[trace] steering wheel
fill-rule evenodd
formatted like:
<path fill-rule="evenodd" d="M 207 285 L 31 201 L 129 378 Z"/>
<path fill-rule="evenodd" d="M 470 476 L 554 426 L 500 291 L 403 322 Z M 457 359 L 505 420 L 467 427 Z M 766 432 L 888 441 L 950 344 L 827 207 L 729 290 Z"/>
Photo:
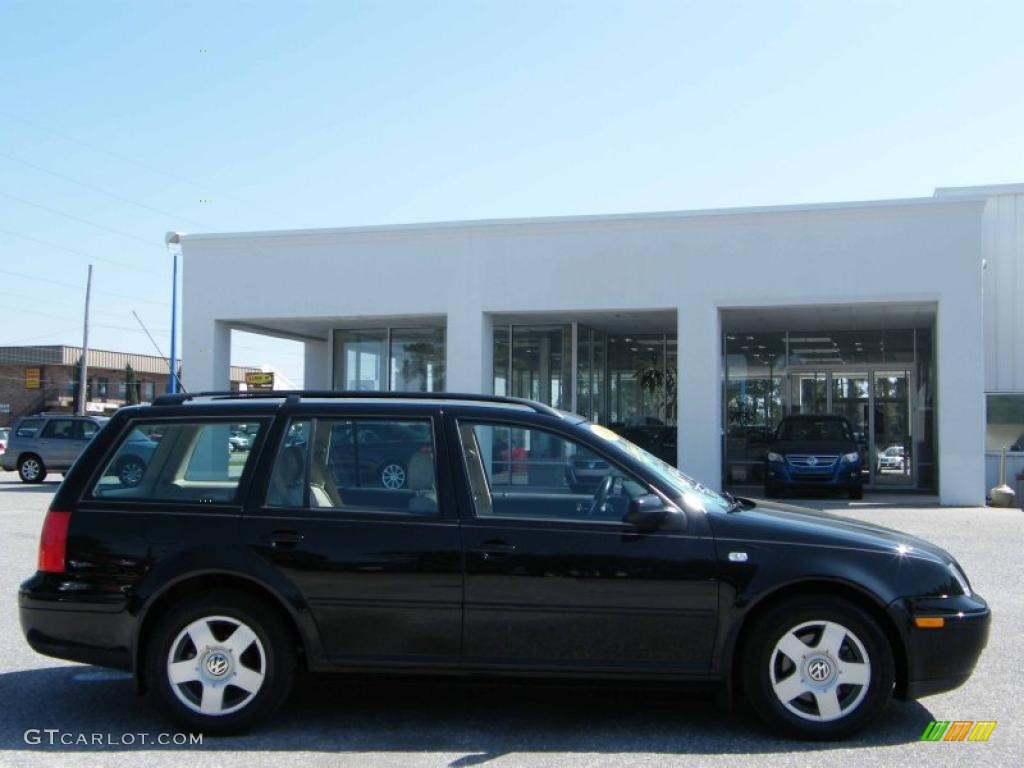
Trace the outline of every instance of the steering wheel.
<path fill-rule="evenodd" d="M 614 477 L 610 472 L 604 479 L 595 494 L 593 503 L 588 513 L 588 517 L 594 517 L 603 507 L 610 493 L 614 483 Z"/>

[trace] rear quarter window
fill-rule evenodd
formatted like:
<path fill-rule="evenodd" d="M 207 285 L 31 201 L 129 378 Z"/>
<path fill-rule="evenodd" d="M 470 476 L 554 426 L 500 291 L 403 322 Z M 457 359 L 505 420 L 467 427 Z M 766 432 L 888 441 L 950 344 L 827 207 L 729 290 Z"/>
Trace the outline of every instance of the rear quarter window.
<path fill-rule="evenodd" d="M 44 419 L 25 419 L 19 423 L 15 430 L 15 436 L 22 438 L 32 438 L 38 435 L 44 423 Z"/>
<path fill-rule="evenodd" d="M 239 431 L 240 423 L 225 420 L 197 420 L 193 421 L 134 421 L 119 440 L 90 491 L 90 497 L 98 499 L 192 503 L 233 503 L 236 499 L 241 478 L 252 457 L 251 445 L 243 450 L 231 444 L 230 437 Z M 257 438 L 266 427 L 265 422 L 255 424 Z M 251 419 L 246 425 L 253 426 Z"/>

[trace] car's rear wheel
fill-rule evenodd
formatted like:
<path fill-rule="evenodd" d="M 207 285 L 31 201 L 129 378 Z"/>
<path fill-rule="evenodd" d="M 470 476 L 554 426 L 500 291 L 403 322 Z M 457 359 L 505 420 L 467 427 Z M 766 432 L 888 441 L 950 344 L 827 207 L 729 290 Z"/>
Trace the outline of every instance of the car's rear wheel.
<path fill-rule="evenodd" d="M 21 482 L 33 484 L 42 483 L 48 473 L 41 458 L 33 454 L 28 454 L 20 458 L 18 465 L 18 471 Z"/>
<path fill-rule="evenodd" d="M 177 603 L 155 628 L 145 659 L 148 680 L 162 710 L 171 718 L 189 730 L 207 733 L 235 733 L 244 731 L 271 714 L 288 697 L 295 675 L 294 647 L 284 622 L 263 602 L 242 592 L 219 590 Z"/>
<path fill-rule="evenodd" d="M 801 598 L 778 604 L 756 619 L 744 644 L 743 682 L 747 697 L 755 711 L 770 728 L 803 738 L 831 739 L 845 737 L 861 729 L 885 709 L 892 697 L 895 675 L 893 652 L 883 631 L 869 614 L 858 606 L 843 599 Z"/>
<path fill-rule="evenodd" d="M 142 481 L 146 467 L 145 463 L 139 458 L 132 456 L 126 456 L 118 462 L 117 475 L 121 485 L 129 487 L 135 487 Z"/>

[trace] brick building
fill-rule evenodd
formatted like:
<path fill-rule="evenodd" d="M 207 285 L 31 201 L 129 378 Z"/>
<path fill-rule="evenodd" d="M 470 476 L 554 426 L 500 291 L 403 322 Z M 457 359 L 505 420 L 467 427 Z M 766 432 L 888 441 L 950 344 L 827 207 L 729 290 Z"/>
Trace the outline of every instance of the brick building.
<path fill-rule="evenodd" d="M 42 412 L 72 412 L 76 403 L 78 372 L 82 351 L 81 347 L 57 345 L 0 347 L 0 426 L 8 426 L 21 416 Z M 107 414 L 129 402 L 129 378 L 134 379 L 137 402 L 149 402 L 157 395 L 166 391 L 169 376 L 167 360 L 158 356 L 90 349 L 89 356 L 86 411 L 98 415 Z M 255 370 L 232 365 L 230 375 L 231 389 L 238 389 L 246 371 Z M 127 373 L 130 365 L 132 374 Z"/>

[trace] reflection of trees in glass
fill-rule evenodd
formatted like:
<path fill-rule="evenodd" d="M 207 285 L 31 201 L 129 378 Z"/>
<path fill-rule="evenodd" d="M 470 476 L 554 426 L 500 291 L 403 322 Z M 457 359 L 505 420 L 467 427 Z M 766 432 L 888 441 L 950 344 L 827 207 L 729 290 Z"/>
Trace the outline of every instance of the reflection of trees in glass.
<path fill-rule="evenodd" d="M 780 379 L 760 378 L 728 381 L 726 395 L 726 404 L 729 426 L 773 426 L 781 418 L 783 406 L 781 392 Z"/>
<path fill-rule="evenodd" d="M 642 362 L 636 369 L 635 376 L 640 385 L 641 389 L 651 394 L 654 399 L 655 409 L 664 422 L 671 424 L 675 423 L 677 407 L 676 386 L 675 372 L 662 366 L 658 353 L 652 353 L 650 361 L 646 363 Z"/>
<path fill-rule="evenodd" d="M 411 384 L 412 390 L 427 391 L 429 383 L 434 391 L 443 390 L 444 372 L 443 346 L 440 342 L 428 341 L 402 343 L 399 371 L 403 389 L 409 389 Z M 429 372 L 432 376 L 432 381 L 428 381 L 428 367 L 432 368 Z"/>

